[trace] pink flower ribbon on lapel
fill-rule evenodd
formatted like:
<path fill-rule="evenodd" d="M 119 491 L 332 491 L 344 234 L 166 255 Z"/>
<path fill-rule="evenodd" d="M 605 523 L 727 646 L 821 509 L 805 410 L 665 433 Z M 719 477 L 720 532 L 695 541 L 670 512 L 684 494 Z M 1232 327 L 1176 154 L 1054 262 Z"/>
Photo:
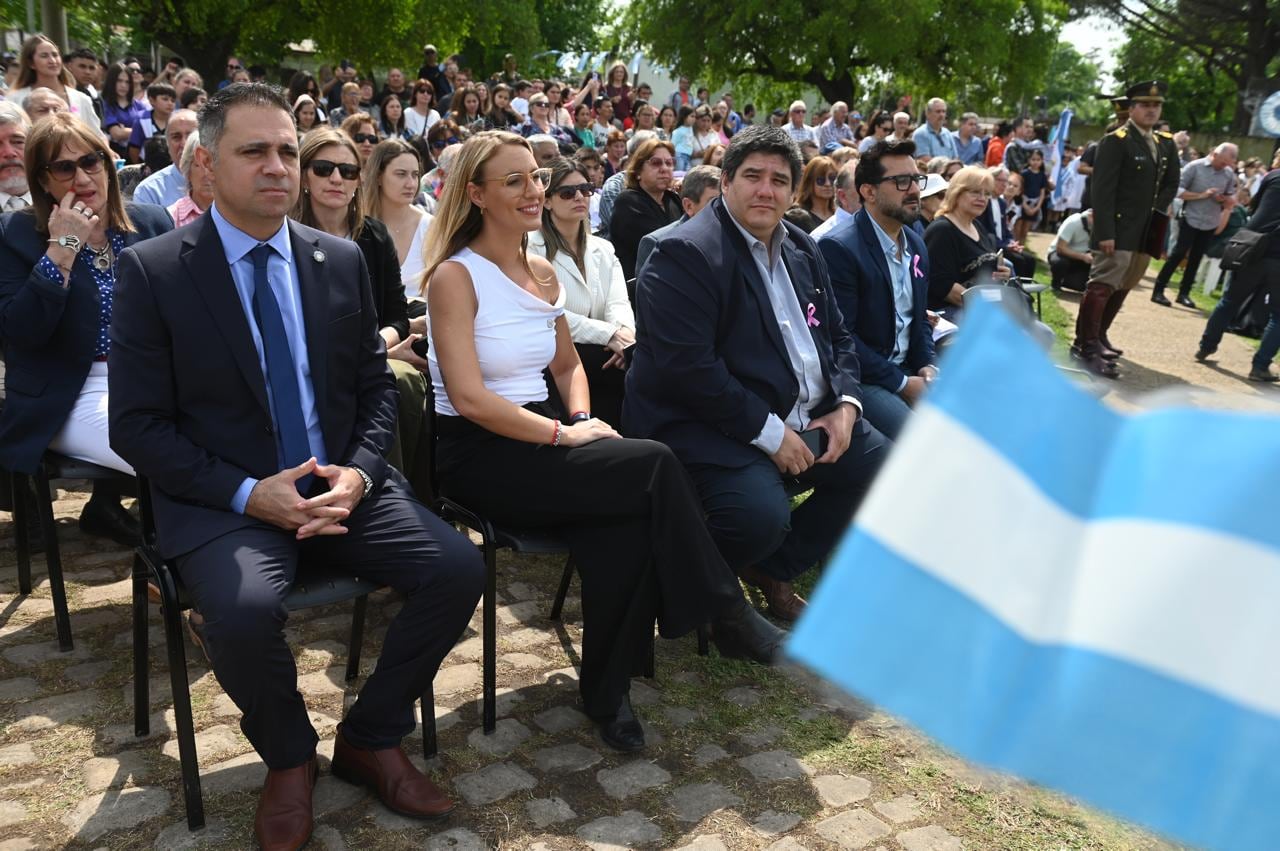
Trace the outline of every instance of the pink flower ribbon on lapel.
<path fill-rule="evenodd" d="M 924 277 L 919 267 L 920 254 L 919 256 L 918 254 L 913 256 L 913 271 L 914 277 L 919 278 Z"/>
<path fill-rule="evenodd" d="M 812 302 L 807 305 L 807 324 L 811 327 L 817 327 L 820 325 L 820 321 L 816 317 L 816 307 Z"/>

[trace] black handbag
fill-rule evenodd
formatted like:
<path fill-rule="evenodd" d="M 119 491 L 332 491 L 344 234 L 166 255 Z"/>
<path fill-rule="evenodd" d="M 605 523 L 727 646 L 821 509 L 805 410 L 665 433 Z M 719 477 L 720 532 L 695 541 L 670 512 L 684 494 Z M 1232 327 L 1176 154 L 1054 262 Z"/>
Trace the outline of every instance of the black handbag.
<path fill-rule="evenodd" d="M 1221 269 L 1228 271 L 1238 271 L 1249 267 L 1263 257 L 1266 252 L 1271 238 L 1271 234 L 1251 230 L 1247 228 L 1240 228 L 1228 241 L 1224 249 L 1221 260 Z"/>

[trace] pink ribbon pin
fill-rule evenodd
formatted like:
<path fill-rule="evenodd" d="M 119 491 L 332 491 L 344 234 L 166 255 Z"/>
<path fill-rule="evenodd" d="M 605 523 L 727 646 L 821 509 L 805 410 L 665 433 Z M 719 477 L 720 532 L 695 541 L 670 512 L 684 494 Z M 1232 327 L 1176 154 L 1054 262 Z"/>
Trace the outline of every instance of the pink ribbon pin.
<path fill-rule="evenodd" d="M 913 255 L 913 271 L 914 277 L 919 278 L 924 277 L 919 267 L 920 255 Z"/>
<path fill-rule="evenodd" d="M 820 325 L 820 321 L 816 317 L 816 306 L 812 303 L 807 304 L 807 324 L 811 327 L 817 327 Z"/>

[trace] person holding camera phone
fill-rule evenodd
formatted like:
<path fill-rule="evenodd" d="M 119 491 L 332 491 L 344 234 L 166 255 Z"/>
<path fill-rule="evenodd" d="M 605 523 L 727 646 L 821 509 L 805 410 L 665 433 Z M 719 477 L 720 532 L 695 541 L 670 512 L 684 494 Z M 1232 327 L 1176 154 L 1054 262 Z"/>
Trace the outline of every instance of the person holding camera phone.
<path fill-rule="evenodd" d="M 405 291 L 395 242 L 384 222 L 364 214 L 358 155 L 354 145 L 346 135 L 322 126 L 307 135 L 299 151 L 302 187 L 290 217 L 301 223 L 357 243 L 363 255 L 370 280 L 380 334 L 386 346 L 388 362 L 394 374 L 398 392 L 397 436 L 387 461 L 411 480 L 417 456 L 417 437 L 425 409 L 428 363 L 413 347 L 423 336 L 411 333 Z"/>

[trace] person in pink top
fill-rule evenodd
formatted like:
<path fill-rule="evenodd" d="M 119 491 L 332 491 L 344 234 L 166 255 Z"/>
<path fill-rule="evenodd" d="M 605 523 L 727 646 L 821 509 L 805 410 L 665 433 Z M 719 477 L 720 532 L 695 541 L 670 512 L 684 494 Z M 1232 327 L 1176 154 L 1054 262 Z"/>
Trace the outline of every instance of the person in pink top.
<path fill-rule="evenodd" d="M 197 160 L 194 153 L 199 145 L 199 132 L 191 132 L 186 141 L 178 165 L 181 172 L 187 183 L 187 193 L 175 202 L 166 208 L 176 227 L 182 227 L 200 217 L 213 201 L 213 180 L 211 171 Z"/>

